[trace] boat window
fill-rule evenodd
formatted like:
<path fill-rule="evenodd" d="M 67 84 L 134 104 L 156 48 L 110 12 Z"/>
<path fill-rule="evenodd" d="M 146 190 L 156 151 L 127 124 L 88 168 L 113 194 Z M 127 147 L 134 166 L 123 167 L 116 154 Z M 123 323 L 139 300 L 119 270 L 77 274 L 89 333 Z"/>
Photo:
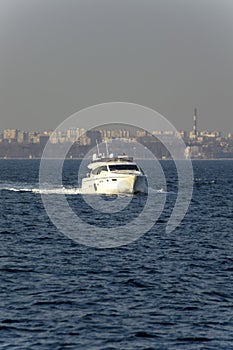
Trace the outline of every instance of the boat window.
<path fill-rule="evenodd" d="M 136 164 L 119 164 L 115 165 L 109 165 L 110 172 L 111 171 L 125 170 L 129 171 L 127 170 L 139 171 L 139 170 Z"/>
<path fill-rule="evenodd" d="M 95 168 L 92 172 L 92 174 L 97 175 L 101 173 L 103 171 L 108 171 L 108 170 L 107 166 L 102 166 Z"/>

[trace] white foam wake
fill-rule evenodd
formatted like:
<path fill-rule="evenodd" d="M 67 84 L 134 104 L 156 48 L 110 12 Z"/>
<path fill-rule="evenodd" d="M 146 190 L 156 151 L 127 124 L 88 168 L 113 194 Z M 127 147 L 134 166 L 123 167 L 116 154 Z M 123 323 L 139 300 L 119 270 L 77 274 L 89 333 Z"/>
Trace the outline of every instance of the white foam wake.
<path fill-rule="evenodd" d="M 56 187 L 47 187 L 47 186 L 40 188 L 42 187 L 35 187 L 34 183 L 33 185 L 18 183 L 14 183 L 16 184 L 0 184 L 0 191 L 5 190 L 5 191 L 22 192 L 29 192 L 37 194 L 65 194 L 70 195 L 85 194 L 87 193 L 82 193 L 82 189 L 78 187 L 74 188 Z M 168 192 L 163 189 L 163 188 L 159 189 L 155 189 L 150 187 L 149 188 L 148 190 L 150 194 L 169 194 L 173 193 L 174 195 L 174 192 Z"/>
<path fill-rule="evenodd" d="M 5 187 L 2 183 L 0 186 L 0 191 L 5 190 L 5 191 L 22 192 L 30 192 L 38 194 L 66 194 L 73 195 L 82 193 L 80 188 L 67 188 L 63 187 L 55 188 L 42 188 L 30 186 L 15 185 L 16 186 L 9 185 L 5 185 Z"/>

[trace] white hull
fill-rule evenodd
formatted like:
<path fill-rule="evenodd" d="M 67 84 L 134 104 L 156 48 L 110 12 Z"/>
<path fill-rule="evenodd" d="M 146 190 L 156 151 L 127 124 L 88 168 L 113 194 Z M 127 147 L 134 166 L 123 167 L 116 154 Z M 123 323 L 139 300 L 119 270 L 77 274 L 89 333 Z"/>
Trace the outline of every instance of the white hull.
<path fill-rule="evenodd" d="M 118 194 L 128 194 L 147 193 L 148 189 L 147 180 L 145 175 L 118 174 L 116 175 L 99 177 L 101 176 L 95 176 L 84 178 L 82 181 L 82 193 L 87 194 L 105 194 L 109 195 Z"/>

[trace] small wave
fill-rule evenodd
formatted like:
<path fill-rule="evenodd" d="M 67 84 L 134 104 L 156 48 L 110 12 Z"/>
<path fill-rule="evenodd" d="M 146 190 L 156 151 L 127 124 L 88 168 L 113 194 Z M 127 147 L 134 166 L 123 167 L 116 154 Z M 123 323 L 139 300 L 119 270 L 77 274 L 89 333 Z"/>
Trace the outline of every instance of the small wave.
<path fill-rule="evenodd" d="M 210 185 L 215 184 L 218 182 L 214 179 L 204 178 L 198 177 L 200 178 L 194 178 L 193 181 L 194 179 L 194 184 L 197 186 Z"/>
<path fill-rule="evenodd" d="M 149 187 L 148 192 L 151 193 L 156 193 L 160 194 L 158 193 L 165 194 L 175 194 L 175 192 L 171 191 L 166 191 L 162 188 L 160 189 L 156 189 Z"/>

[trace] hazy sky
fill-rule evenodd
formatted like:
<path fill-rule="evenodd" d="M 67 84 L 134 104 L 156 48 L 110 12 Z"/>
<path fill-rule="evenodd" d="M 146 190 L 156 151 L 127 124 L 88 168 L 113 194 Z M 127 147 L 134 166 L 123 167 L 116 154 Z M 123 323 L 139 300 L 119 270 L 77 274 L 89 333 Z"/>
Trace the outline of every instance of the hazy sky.
<path fill-rule="evenodd" d="M 67 117 L 82 108 L 103 102 L 117 101 L 132 102 L 153 108 L 169 119 L 177 129 L 191 129 L 193 111 L 196 106 L 200 115 L 199 129 L 219 129 L 225 131 L 233 131 L 233 0 L 227 0 L 0 0 L 0 90 L 0 129 L 11 128 L 44 130 L 55 127 Z"/>

